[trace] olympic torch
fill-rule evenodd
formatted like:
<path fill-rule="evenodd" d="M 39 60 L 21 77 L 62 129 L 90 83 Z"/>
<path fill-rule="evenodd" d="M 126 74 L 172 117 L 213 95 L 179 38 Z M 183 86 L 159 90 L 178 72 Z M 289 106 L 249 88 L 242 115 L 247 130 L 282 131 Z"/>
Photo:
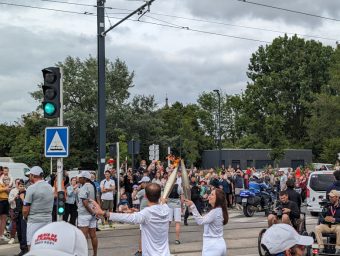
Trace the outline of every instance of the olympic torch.
<path fill-rule="evenodd" d="M 184 194 L 185 199 L 191 200 L 191 192 L 189 180 L 188 174 L 184 163 L 184 162 L 183 158 L 181 161 L 182 179 L 182 186 Z"/>
<path fill-rule="evenodd" d="M 165 183 L 164 191 L 162 197 L 162 198 L 167 199 L 172 190 L 177 178 L 178 167 L 176 167 L 172 172 L 170 176 L 169 176 L 166 185 Z"/>

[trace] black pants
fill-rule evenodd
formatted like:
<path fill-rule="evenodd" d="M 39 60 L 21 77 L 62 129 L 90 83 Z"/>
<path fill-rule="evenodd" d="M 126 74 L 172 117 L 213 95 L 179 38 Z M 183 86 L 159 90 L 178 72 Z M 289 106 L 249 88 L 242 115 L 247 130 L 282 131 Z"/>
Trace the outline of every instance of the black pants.
<path fill-rule="evenodd" d="M 70 215 L 70 218 L 69 223 L 75 226 L 77 217 L 78 217 L 77 207 L 76 203 L 72 204 L 65 203 L 65 214 L 63 216 L 63 220 L 67 222 L 68 222 L 69 217 Z"/>
<path fill-rule="evenodd" d="M 202 214 L 202 204 L 201 200 L 194 200 L 193 202 L 195 205 L 199 213 Z M 185 215 L 184 216 L 184 220 L 186 221 L 188 219 L 189 215 L 189 207 L 186 207 Z"/>
<path fill-rule="evenodd" d="M 23 250 L 27 250 L 27 240 L 26 236 L 27 232 L 27 224 L 25 220 L 24 220 L 22 215 L 19 215 L 17 219 L 16 220 L 17 230 L 17 234 L 20 245 L 20 248 L 23 252 Z"/>

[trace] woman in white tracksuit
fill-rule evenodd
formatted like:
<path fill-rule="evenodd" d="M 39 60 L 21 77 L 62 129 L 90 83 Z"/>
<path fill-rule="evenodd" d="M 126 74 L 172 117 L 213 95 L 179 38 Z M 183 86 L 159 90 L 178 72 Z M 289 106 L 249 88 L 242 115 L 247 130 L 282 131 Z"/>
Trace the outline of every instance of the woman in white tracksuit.
<path fill-rule="evenodd" d="M 189 207 L 198 225 L 204 225 L 203 242 L 202 256 L 226 256 L 227 254 L 226 244 L 223 235 L 223 225 L 227 224 L 228 220 L 228 214 L 225 195 L 222 189 L 214 189 L 208 197 L 209 203 L 212 207 L 212 209 L 209 213 L 204 216 L 201 216 L 193 202 L 189 200 L 185 200 L 185 204 Z"/>

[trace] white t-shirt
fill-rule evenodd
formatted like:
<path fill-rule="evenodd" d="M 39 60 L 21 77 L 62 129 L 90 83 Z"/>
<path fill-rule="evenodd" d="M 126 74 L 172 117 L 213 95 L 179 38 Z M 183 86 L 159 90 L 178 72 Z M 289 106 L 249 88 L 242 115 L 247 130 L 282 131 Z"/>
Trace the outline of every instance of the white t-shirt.
<path fill-rule="evenodd" d="M 168 221 L 169 209 L 165 203 L 164 205 L 155 205 L 144 208 L 142 211 L 131 214 L 110 213 L 110 220 L 114 221 L 123 222 L 141 225 L 141 236 L 143 252 L 143 256 L 170 256 L 168 237 L 169 231 L 169 219 Z"/>
<path fill-rule="evenodd" d="M 113 189 L 115 186 L 115 181 L 110 179 L 111 180 L 107 180 L 105 179 L 101 181 L 100 186 L 101 190 L 103 188 L 109 189 Z M 102 192 L 101 199 L 104 200 L 113 200 L 113 197 L 114 191 L 110 191 L 108 192 Z"/>

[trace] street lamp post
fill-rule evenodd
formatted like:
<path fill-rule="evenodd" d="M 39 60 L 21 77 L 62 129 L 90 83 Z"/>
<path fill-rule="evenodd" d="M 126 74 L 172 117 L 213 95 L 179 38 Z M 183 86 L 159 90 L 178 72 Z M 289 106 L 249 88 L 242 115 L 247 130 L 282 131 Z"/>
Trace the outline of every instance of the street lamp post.
<path fill-rule="evenodd" d="M 218 97 L 218 137 L 219 157 L 219 167 L 222 167 L 222 152 L 221 135 L 221 98 L 220 91 L 216 89 L 214 90 L 213 91 L 217 93 Z"/>

